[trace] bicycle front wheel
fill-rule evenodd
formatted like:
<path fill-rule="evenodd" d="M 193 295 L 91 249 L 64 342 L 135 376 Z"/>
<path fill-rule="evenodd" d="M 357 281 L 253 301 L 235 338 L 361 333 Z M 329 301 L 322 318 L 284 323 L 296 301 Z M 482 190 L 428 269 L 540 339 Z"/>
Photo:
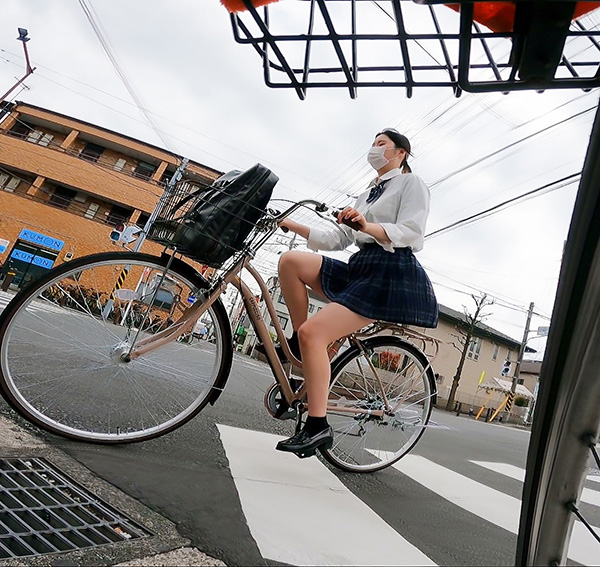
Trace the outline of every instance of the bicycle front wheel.
<path fill-rule="evenodd" d="M 333 361 L 328 406 L 328 420 L 334 431 L 333 448 L 321 451 L 325 459 L 338 468 L 350 472 L 374 472 L 390 466 L 411 450 L 421 437 L 429 420 L 436 394 L 434 373 L 425 355 L 414 345 L 397 337 L 389 336 L 378 336 L 363 341 L 347 350 Z"/>
<path fill-rule="evenodd" d="M 189 420 L 218 395 L 228 376 L 232 360 L 231 333 L 226 312 L 220 301 L 215 302 L 200 318 L 201 334 L 186 332 L 159 348 L 128 362 L 123 354 L 134 344 L 176 324 L 186 308 L 201 297 L 208 283 L 190 266 L 178 260 L 166 271 L 168 258 L 136 253 L 111 252 L 86 257 L 61 265 L 23 290 L 8 305 L 0 318 L 0 383 L 4 397 L 19 414 L 44 429 L 69 438 L 100 443 L 122 443 L 146 440 L 169 432 Z"/>

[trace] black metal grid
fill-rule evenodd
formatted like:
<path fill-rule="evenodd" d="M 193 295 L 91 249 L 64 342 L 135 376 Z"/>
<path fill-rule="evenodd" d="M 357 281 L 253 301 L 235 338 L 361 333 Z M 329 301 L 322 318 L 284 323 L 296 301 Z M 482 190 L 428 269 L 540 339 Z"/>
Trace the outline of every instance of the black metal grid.
<path fill-rule="evenodd" d="M 147 537 L 152 534 L 74 482 L 44 459 L 34 458 L 28 459 L 6 458 L 0 460 L 0 560 L 5 559 L 71 551 Z"/>
<path fill-rule="evenodd" d="M 347 88 L 352 99 L 356 97 L 358 89 L 364 87 L 404 87 L 409 98 L 415 87 L 451 87 L 457 97 L 462 91 L 477 92 L 571 88 L 591 89 L 600 85 L 600 31 L 586 27 L 587 16 L 573 22 L 563 34 L 564 44 L 558 65 L 550 76 L 522 78 L 511 54 L 513 46 L 525 38 L 517 32 L 493 32 L 473 21 L 473 3 L 462 3 L 460 16 L 447 6 L 436 5 L 438 0 L 422 0 L 418 3 L 406 0 L 286 0 L 258 9 L 247 0 L 248 11 L 230 15 L 235 39 L 239 43 L 252 45 L 263 60 L 264 81 L 271 88 L 293 88 L 300 98 L 304 100 L 308 88 Z M 555 38 L 548 37 L 548 45 L 556 45 Z"/>

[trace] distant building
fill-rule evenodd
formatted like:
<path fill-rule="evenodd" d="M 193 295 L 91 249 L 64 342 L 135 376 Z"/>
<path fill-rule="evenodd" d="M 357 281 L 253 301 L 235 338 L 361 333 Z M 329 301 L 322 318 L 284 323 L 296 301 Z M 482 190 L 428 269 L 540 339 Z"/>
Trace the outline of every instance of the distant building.
<path fill-rule="evenodd" d="M 1 106 L 0 116 L 0 278 L 9 268 L 17 271 L 13 287 L 19 287 L 63 261 L 92 253 L 116 249 L 109 239 L 110 228 L 120 223 L 131 223 L 143 227 L 169 180 L 182 161 L 182 157 L 165 150 L 93 124 L 28 104 L 18 102 Z M 190 161 L 183 177 L 190 187 L 210 185 L 221 173 L 204 165 Z M 159 252 L 162 248 L 157 244 L 146 242 L 142 251 Z"/>
<path fill-rule="evenodd" d="M 473 338 L 470 343 L 455 400 L 463 404 L 463 411 L 472 406 L 474 410 L 487 400 L 487 407 L 497 407 L 505 397 L 505 393 L 501 389 L 505 382 L 511 384 L 520 347 L 519 342 L 481 322 L 476 325 Z M 439 374 L 438 385 L 439 396 L 438 405 L 444 404 L 448 397 L 460 358 L 462 347 L 458 341 L 460 330 L 466 329 L 467 325 L 465 314 L 440 304 L 439 323 L 437 329 L 419 329 L 424 333 L 442 341 L 438 355 L 433 362 L 434 371 Z M 529 384 L 524 384 L 523 376 L 519 378 L 519 392 L 526 397 L 534 393 L 528 388 Z M 502 376 L 502 370 L 508 360 L 508 372 L 506 376 Z M 528 348 L 526 352 L 535 352 Z"/>

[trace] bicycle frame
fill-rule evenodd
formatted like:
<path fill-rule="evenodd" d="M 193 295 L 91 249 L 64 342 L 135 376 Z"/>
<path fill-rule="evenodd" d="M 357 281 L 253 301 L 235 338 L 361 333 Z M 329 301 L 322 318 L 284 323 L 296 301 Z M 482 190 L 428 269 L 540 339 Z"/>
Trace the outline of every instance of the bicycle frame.
<path fill-rule="evenodd" d="M 196 322 L 224 292 L 228 285 L 233 285 L 240 293 L 251 323 L 259 340 L 264 346 L 267 359 L 276 380 L 287 403 L 291 406 L 303 400 L 305 393 L 305 384 L 296 393 L 292 389 L 289 378 L 291 369 L 286 362 L 287 371 L 277 354 L 266 323 L 250 288 L 242 279 L 241 274 L 243 268 L 247 270 L 259 286 L 278 339 L 288 360 L 295 366 L 302 368 L 302 362 L 294 357 L 290 349 L 278 319 L 275 307 L 264 280 L 251 263 L 254 251 L 262 246 L 277 230 L 277 223 L 301 206 L 311 203 L 321 208 L 325 206 L 315 201 L 307 200 L 295 204 L 278 217 L 272 219 L 273 224 L 258 241 L 253 250 L 245 249 L 238 258 L 210 288 L 205 292 L 203 301 L 198 301 L 186 309 L 180 319 L 170 327 L 152 336 L 143 339 L 133 344 L 127 356 L 133 360 L 174 340 L 183 333 L 191 332 Z M 362 330 L 339 339 L 330 345 L 329 350 L 330 359 L 334 357 L 346 339 L 364 350 L 358 338 L 371 336 L 386 330 L 394 334 L 411 335 L 423 341 L 434 342 L 436 357 L 438 341 L 414 331 L 408 332 L 401 326 L 377 321 Z M 364 414 L 365 410 L 337 406 L 329 408 L 344 413 Z M 369 367 L 383 393 L 384 387 L 375 367 L 370 362 Z M 368 410 L 369 415 L 382 417 L 385 412 L 394 412 L 396 408 L 389 408 L 385 410 Z M 171 263 L 169 262 L 163 276 L 167 274 Z M 386 398 L 385 403 L 387 408 L 388 402 Z"/>

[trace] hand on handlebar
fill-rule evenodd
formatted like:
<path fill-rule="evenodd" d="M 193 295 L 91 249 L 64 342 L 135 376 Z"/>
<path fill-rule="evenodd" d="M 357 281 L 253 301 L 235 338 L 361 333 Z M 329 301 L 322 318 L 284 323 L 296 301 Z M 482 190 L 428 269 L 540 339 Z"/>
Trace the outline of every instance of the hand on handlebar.
<path fill-rule="evenodd" d="M 338 224 L 344 224 L 355 230 L 360 231 L 364 230 L 366 228 L 367 222 L 363 215 L 356 210 L 352 207 L 347 207 L 340 211 L 332 211 L 333 216 L 337 218 Z"/>

